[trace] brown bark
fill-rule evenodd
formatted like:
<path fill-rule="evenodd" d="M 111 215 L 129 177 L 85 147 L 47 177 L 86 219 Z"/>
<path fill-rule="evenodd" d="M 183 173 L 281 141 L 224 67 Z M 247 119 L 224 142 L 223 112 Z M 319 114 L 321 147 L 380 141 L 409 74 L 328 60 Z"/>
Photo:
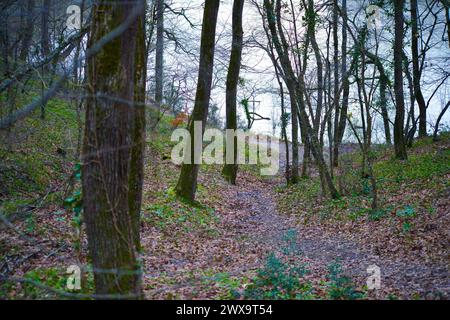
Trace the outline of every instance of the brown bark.
<path fill-rule="evenodd" d="M 332 158 L 333 166 L 337 167 L 339 163 L 339 147 L 342 142 L 343 137 L 345 132 L 346 125 L 346 121 L 348 109 L 350 88 L 349 78 L 349 74 L 347 74 L 347 0 L 342 0 L 342 7 L 341 11 L 343 27 L 342 25 L 342 42 L 341 46 L 342 56 L 341 72 L 342 80 L 343 91 L 342 95 L 342 104 L 340 110 L 336 111 L 338 113 L 339 119 L 337 122 L 337 127 L 335 127 L 333 146 L 333 154 Z"/>
<path fill-rule="evenodd" d="M 339 197 L 339 194 L 334 186 L 332 179 L 324 160 L 318 140 L 309 121 L 306 111 L 304 101 L 300 99 L 305 89 L 303 74 L 296 80 L 289 58 L 287 43 L 281 28 L 277 30 L 276 21 L 280 22 L 281 1 L 277 0 L 277 20 L 275 17 L 273 6 L 273 2 L 269 0 L 264 0 L 264 7 L 267 15 L 267 19 L 274 46 L 278 54 L 283 71 L 285 75 L 285 79 L 291 99 L 291 100 L 295 101 L 294 108 L 299 112 L 300 122 L 306 135 L 310 144 L 311 150 L 317 163 L 321 177 L 321 181 L 327 184 L 322 186 L 325 190 L 327 188 L 333 198 Z"/>
<path fill-rule="evenodd" d="M 188 200 L 194 201 L 197 185 L 197 180 L 199 165 L 194 163 L 195 156 L 194 153 L 194 121 L 202 121 L 202 132 L 204 130 L 208 113 L 212 79 L 214 58 L 215 37 L 218 11 L 220 3 L 220 0 L 211 0 L 205 2 L 201 40 L 200 59 L 197 88 L 194 108 L 190 120 L 189 129 L 191 137 L 191 157 L 192 163 L 183 163 L 180 175 L 176 188 L 177 195 Z"/>
<path fill-rule="evenodd" d="M 138 18 L 135 61 L 134 88 L 134 97 L 135 105 L 132 110 L 132 143 L 130 164 L 129 185 L 129 193 L 128 197 L 130 214 L 132 221 L 134 239 L 137 251 L 140 251 L 140 213 L 142 201 L 144 170 L 145 133 L 146 123 L 145 105 L 146 99 L 146 74 L 147 66 L 145 36 L 145 21 L 143 15 Z"/>
<path fill-rule="evenodd" d="M 157 0 L 156 5 L 156 17 L 157 21 L 156 41 L 155 69 L 155 100 L 159 109 L 160 109 L 163 97 L 163 65 L 164 43 L 164 39 L 163 35 L 164 31 L 164 0 Z"/>
<path fill-rule="evenodd" d="M 417 0 L 410 0 L 411 18 L 411 49 L 412 53 L 413 75 L 413 80 L 414 96 L 419 108 L 419 137 L 423 137 L 427 135 L 426 126 L 426 104 L 422 92 L 420 83 L 421 75 L 419 63 L 419 56 L 418 41 L 419 35 L 417 19 L 418 19 L 417 6 Z"/>
<path fill-rule="evenodd" d="M 82 158 L 83 162 L 82 182 L 84 214 L 90 254 L 94 270 L 94 279 L 97 294 L 106 294 L 118 298 L 131 297 L 136 298 L 140 297 L 140 267 L 137 259 L 136 240 L 133 224 L 133 218 L 130 213 L 130 163 L 133 141 L 133 109 L 136 92 L 140 91 L 134 84 L 139 75 L 136 71 L 136 50 L 139 46 L 137 38 L 139 20 L 135 15 L 126 30 L 103 47 L 98 54 L 88 59 L 88 86 L 89 97 L 86 104 L 86 124 Z M 138 5 L 143 14 L 143 0 L 125 2 L 119 1 L 100 1 L 93 6 L 91 31 L 87 48 L 92 48 L 98 40 L 123 23 Z M 101 94 L 101 98 L 95 96 Z"/>
<path fill-rule="evenodd" d="M 403 10 L 404 0 L 399 0 L 394 2 L 395 37 L 394 44 L 394 86 L 396 105 L 396 112 L 394 126 L 394 146 L 396 158 L 404 160 L 407 159 L 406 146 L 404 134 L 404 122 L 405 112 L 403 86 L 403 70 L 402 66 L 403 54 L 403 45 L 404 23 Z"/>
<path fill-rule="evenodd" d="M 333 157 L 333 166 L 338 166 L 338 153 L 339 143 L 338 139 L 339 133 L 338 134 L 339 126 L 339 117 L 341 110 L 340 111 L 339 99 L 340 95 L 339 90 L 339 62 L 338 57 L 339 51 L 338 28 L 338 5 L 337 0 L 334 0 L 333 5 L 333 19 L 332 23 L 333 27 L 333 49 L 334 47 L 333 56 L 333 77 L 334 81 L 333 88 L 333 98 L 335 114 L 334 117 L 334 144 L 333 155 L 329 155 Z"/>
<path fill-rule="evenodd" d="M 242 15 L 244 3 L 244 0 L 234 0 L 232 18 L 232 45 L 226 84 L 226 128 L 236 130 L 237 128 L 237 117 L 236 104 L 237 90 L 241 61 L 243 36 L 242 23 Z M 234 162 L 231 164 L 225 164 L 222 173 L 226 180 L 232 184 L 236 184 L 236 179 L 238 167 L 237 162 L 237 140 L 235 136 L 233 138 L 233 156 Z"/>
<path fill-rule="evenodd" d="M 27 1 L 26 12 L 26 21 L 24 25 L 24 35 L 22 41 L 20 52 L 19 60 L 23 62 L 27 59 L 33 35 L 34 29 L 33 16 L 34 18 L 34 7 L 35 3 L 34 0 L 29 0 Z"/>

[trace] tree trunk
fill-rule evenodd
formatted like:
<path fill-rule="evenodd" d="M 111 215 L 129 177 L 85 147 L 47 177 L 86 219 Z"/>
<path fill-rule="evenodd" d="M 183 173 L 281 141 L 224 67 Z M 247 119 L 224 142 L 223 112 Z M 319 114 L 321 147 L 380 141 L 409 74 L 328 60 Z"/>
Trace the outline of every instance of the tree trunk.
<path fill-rule="evenodd" d="M 419 66 L 419 57 L 418 42 L 419 34 L 417 20 L 417 0 L 410 0 L 411 18 L 411 48 L 412 54 L 413 74 L 413 78 L 414 96 L 417 102 L 419 109 L 419 137 L 423 137 L 427 135 L 426 126 L 426 105 L 421 89 L 420 80 L 421 76 Z"/>
<path fill-rule="evenodd" d="M 285 152 L 286 160 L 285 167 L 285 175 L 287 183 L 291 182 L 290 181 L 290 167 L 289 160 L 290 162 L 289 149 L 289 144 L 286 127 L 287 127 L 287 116 L 284 104 L 284 92 L 283 85 L 277 73 L 277 77 L 280 88 L 281 108 L 281 114 L 282 122 L 281 120 L 282 132 L 282 138 L 284 139 L 285 147 Z"/>
<path fill-rule="evenodd" d="M 334 167 L 337 167 L 339 163 L 339 148 L 343 138 L 345 131 L 347 120 L 347 115 L 348 109 L 350 88 L 349 77 L 347 73 L 347 0 L 342 0 L 342 10 L 341 8 L 342 16 L 342 42 L 341 46 L 342 54 L 342 60 L 341 71 L 343 91 L 342 103 L 341 108 L 339 111 L 339 120 L 337 125 L 337 129 L 335 129 L 333 148 L 333 155 L 332 159 Z"/>
<path fill-rule="evenodd" d="M 134 200 L 129 198 L 133 193 L 129 187 L 130 181 L 134 181 L 130 175 L 131 171 L 130 165 L 136 136 L 133 133 L 134 99 L 142 94 L 142 88 L 139 84 L 135 86 L 135 81 L 143 78 L 142 71 L 136 71 L 136 65 L 141 68 L 139 54 L 135 53 L 137 49 L 141 50 L 141 41 L 137 39 L 140 21 L 144 18 L 144 1 L 140 0 L 125 2 L 119 1 L 103 0 L 93 5 L 91 32 L 87 48 L 92 48 L 98 41 L 115 29 L 126 22 L 127 29 L 104 46 L 98 54 L 88 59 L 88 89 L 89 97 L 86 104 L 86 120 L 83 150 L 83 170 L 82 174 L 83 204 L 89 248 L 94 270 L 94 279 L 97 294 L 121 298 L 128 297 L 137 298 L 141 296 L 140 281 L 140 267 L 137 259 L 136 240 L 134 221 L 130 211 L 130 203 Z M 136 12 L 142 12 L 139 19 Z"/>
<path fill-rule="evenodd" d="M 157 0 L 156 7 L 157 30 L 156 33 L 156 46 L 155 69 L 155 101 L 159 111 L 160 109 L 163 97 L 163 65 L 164 43 L 164 36 L 163 38 L 164 30 L 164 0 Z"/>
<path fill-rule="evenodd" d="M 47 57 L 49 55 L 50 51 L 50 46 L 49 27 L 48 22 L 49 24 L 49 16 L 50 12 L 51 0 L 43 0 L 43 5 L 41 17 L 41 53 L 43 57 Z"/>
<path fill-rule="evenodd" d="M 24 27 L 24 36 L 22 41 L 19 59 L 21 62 L 25 62 L 28 56 L 29 50 L 31 43 L 33 35 L 34 27 L 33 19 L 34 13 L 34 7 L 35 3 L 34 0 L 28 0 L 27 2 L 26 17 L 26 21 Z"/>
<path fill-rule="evenodd" d="M 308 0 L 308 11 L 307 18 L 309 38 L 312 46 L 315 57 L 317 68 L 317 100 L 315 116 L 313 125 L 315 133 L 318 137 L 321 120 L 322 106 L 324 85 L 323 76 L 323 66 L 322 59 L 320 51 L 318 44 L 316 40 L 316 31 L 315 27 L 316 21 L 316 13 L 314 7 L 314 0 Z"/>
<path fill-rule="evenodd" d="M 243 32 L 242 27 L 242 15 L 244 4 L 244 0 L 234 0 L 233 6 L 232 23 L 232 45 L 226 84 L 226 128 L 231 129 L 235 131 L 237 128 L 237 113 L 236 108 L 237 86 L 238 85 L 242 51 Z M 227 162 L 224 166 L 222 173 L 226 180 L 232 184 L 236 184 L 236 179 L 238 167 L 237 162 L 237 140 L 235 135 L 232 136 L 233 141 L 232 145 L 233 151 L 233 163 L 229 164 Z M 226 152 L 229 152 L 228 146 L 229 142 L 227 140 L 227 147 Z"/>
<path fill-rule="evenodd" d="M 211 89 L 213 70 L 214 57 L 215 37 L 218 11 L 220 3 L 220 0 L 211 0 L 205 2 L 202 30 L 198 79 L 194 108 L 190 120 L 189 129 L 191 137 L 190 141 L 191 149 L 191 162 L 197 157 L 202 155 L 195 155 L 194 140 L 194 126 L 196 121 L 201 121 L 202 125 L 202 136 L 205 127 L 208 111 Z M 180 176 L 176 188 L 176 193 L 181 197 L 193 201 L 195 197 L 199 164 L 192 163 L 183 163 Z"/>
<path fill-rule="evenodd" d="M 449 107 L 450 106 L 450 102 L 449 100 L 444 108 L 443 108 L 438 117 L 434 128 L 433 137 L 433 141 L 437 141 L 438 139 L 439 124 L 443 116 Z"/>
<path fill-rule="evenodd" d="M 339 65 L 338 56 L 339 52 L 338 33 L 338 5 L 337 0 L 334 0 L 333 5 L 333 22 L 332 20 L 333 28 L 333 46 L 334 50 L 333 57 L 333 77 L 334 81 L 333 90 L 333 97 L 335 114 L 334 119 L 334 141 L 333 155 L 329 155 L 333 157 L 333 165 L 336 166 L 338 165 L 338 155 L 339 145 L 338 138 L 339 120 L 339 116 L 341 111 L 339 107 Z"/>
<path fill-rule="evenodd" d="M 385 135 L 385 139 L 387 144 L 392 145 L 390 128 L 388 111 L 387 106 L 387 100 L 386 96 L 387 88 L 387 80 L 385 76 L 384 75 L 380 75 L 380 98 L 379 98 L 382 117 L 383 118 L 383 122 Z"/>
<path fill-rule="evenodd" d="M 280 20 L 281 5 L 281 1 L 277 0 L 276 6 L 277 14 L 277 18 L 275 18 L 272 0 L 264 0 L 264 6 L 267 16 L 268 23 L 274 46 L 280 59 L 280 63 L 284 71 L 286 84 L 288 88 L 291 99 L 295 101 L 294 106 L 297 109 L 303 129 L 310 144 L 313 155 L 316 160 L 321 178 L 326 184 L 322 188 L 328 188 L 330 195 L 334 198 L 338 198 L 339 194 L 334 186 L 330 173 L 324 160 L 318 140 L 309 121 L 304 102 L 300 99 L 305 89 L 303 74 L 298 81 L 295 76 L 289 58 L 287 42 L 284 35 Z M 276 24 L 278 21 L 278 31 Z M 281 39 L 281 43 L 278 35 L 278 33 Z"/>
<path fill-rule="evenodd" d="M 292 145 L 292 162 L 290 178 L 290 183 L 294 184 L 298 182 L 299 174 L 299 155 L 298 157 L 299 143 L 298 137 L 299 131 L 297 105 L 295 99 L 291 99 L 291 123 Z"/>
<path fill-rule="evenodd" d="M 128 197 L 130 214 L 132 222 L 133 232 L 137 252 L 140 251 L 140 213 L 142 201 L 144 170 L 145 135 L 146 121 L 145 107 L 146 97 L 146 75 L 147 66 L 145 24 L 144 16 L 138 16 L 136 48 L 135 60 L 134 89 L 134 100 L 136 104 L 132 110 L 132 141 L 129 182 L 129 193 Z"/>
<path fill-rule="evenodd" d="M 396 112 L 394 126 L 394 145 L 396 158 L 404 160 L 407 159 L 406 147 L 404 133 L 404 126 L 405 108 L 404 103 L 402 59 L 403 61 L 403 45 L 404 23 L 403 10 L 404 0 L 399 0 L 394 2 L 395 37 L 394 46 L 394 86 L 396 105 Z"/>

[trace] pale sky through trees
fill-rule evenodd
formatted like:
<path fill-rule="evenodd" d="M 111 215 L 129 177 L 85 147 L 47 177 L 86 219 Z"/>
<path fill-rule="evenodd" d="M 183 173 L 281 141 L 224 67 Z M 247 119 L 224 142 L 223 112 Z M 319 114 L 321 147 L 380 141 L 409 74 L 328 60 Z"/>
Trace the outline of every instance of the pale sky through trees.
<path fill-rule="evenodd" d="M 242 60 L 243 66 L 240 77 L 248 80 L 248 85 L 256 90 L 255 100 L 261 101 L 258 111 L 263 117 L 272 117 L 275 108 L 275 115 L 279 116 L 279 99 L 276 94 L 263 93 L 270 90 L 278 92 L 278 86 L 276 82 L 272 64 L 266 53 L 254 45 L 248 46 L 252 36 L 256 36 L 259 42 L 266 44 L 267 40 L 262 29 L 262 20 L 252 1 L 246 1 L 243 15 L 244 47 Z M 215 61 L 215 71 L 218 78 L 212 91 L 211 103 L 217 103 L 223 118 L 225 114 L 224 83 L 229 56 L 229 51 L 231 40 L 231 14 L 232 0 L 221 1 L 219 12 L 219 17 L 216 38 L 217 43 Z M 447 42 L 441 40 L 441 36 L 445 26 L 441 24 L 436 26 L 432 40 L 438 44 L 429 51 L 425 64 L 426 66 L 421 79 L 426 102 L 439 81 L 441 74 L 432 70 L 439 68 L 450 71 L 450 50 Z M 448 79 L 434 96 L 427 111 L 428 130 L 432 129 L 430 124 L 434 124 L 439 113 L 450 98 L 450 83 Z M 381 16 L 381 29 L 376 31 L 381 40 L 379 54 L 387 59 L 392 57 L 392 48 L 390 44 L 393 39 L 392 18 L 385 15 L 382 10 Z M 180 7 L 186 8 L 186 16 L 198 23 L 201 19 L 203 1 L 182 1 L 173 0 L 171 5 L 175 8 Z M 183 18 L 177 17 L 174 21 L 166 20 L 169 25 L 179 30 L 185 30 L 181 38 L 191 39 L 199 37 L 199 27 L 193 30 Z M 365 12 L 360 10 L 367 7 L 371 1 L 348 1 L 348 15 L 351 19 L 355 14 L 355 10 L 359 10 L 356 20 L 361 24 L 365 19 Z M 177 61 L 179 65 L 183 65 L 186 60 L 186 53 L 174 54 L 172 44 L 167 44 L 165 65 L 172 69 L 172 62 Z M 325 23 L 317 25 L 317 38 L 323 57 L 326 51 L 326 38 Z M 254 123 L 252 130 L 259 133 L 271 134 L 272 130 L 272 121 L 262 120 Z M 375 142 L 383 142 L 382 117 L 378 115 L 375 120 L 374 135 Z M 357 103 L 352 103 L 352 99 L 357 97 L 355 90 L 351 88 L 349 112 L 358 112 L 359 107 Z M 405 33 L 405 51 L 410 58 L 410 45 L 407 39 L 410 35 L 410 27 Z M 405 78 L 405 109 L 409 110 L 408 86 Z M 238 101 L 252 91 L 248 87 L 245 93 L 240 86 L 238 92 Z M 441 121 L 442 125 L 450 125 L 450 115 L 447 111 Z M 199 42 L 186 42 L 193 50 L 198 51 Z M 242 120 L 245 120 L 242 106 L 238 105 L 238 109 Z M 393 103 L 389 95 L 390 114 L 393 114 Z M 308 72 L 315 73 L 314 66 L 309 64 Z M 196 73 L 191 74 L 191 81 L 196 82 Z M 348 132 L 344 137 L 352 139 L 352 134 Z M 348 49 L 353 45 L 350 35 Z M 196 59 L 190 58 L 192 64 L 198 63 Z M 322 8 L 321 17 L 328 12 Z M 415 108 L 415 114 L 418 114 L 417 102 Z M 314 62 L 312 51 L 309 58 Z M 277 136 L 281 133 L 278 125 Z M 301 17 L 296 21 L 301 24 Z M 388 45 L 382 40 L 389 40 Z M 339 42 L 342 34 L 339 32 Z M 407 12 L 404 19 L 408 19 Z"/>

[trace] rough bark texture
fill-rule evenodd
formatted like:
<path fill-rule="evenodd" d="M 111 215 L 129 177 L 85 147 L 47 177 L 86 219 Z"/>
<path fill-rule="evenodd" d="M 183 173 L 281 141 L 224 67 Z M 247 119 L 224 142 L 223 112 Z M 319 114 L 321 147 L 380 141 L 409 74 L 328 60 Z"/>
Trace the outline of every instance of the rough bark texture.
<path fill-rule="evenodd" d="M 192 164 L 183 163 L 181 173 L 176 188 L 176 193 L 181 197 L 193 201 L 195 198 L 195 194 L 197 186 L 197 177 L 199 168 L 199 164 L 194 164 L 194 121 L 201 121 L 203 132 L 205 126 L 207 117 L 210 97 L 213 69 L 216 27 L 218 10 L 220 4 L 220 0 L 211 0 L 205 2 L 205 6 L 204 10 L 201 40 L 200 57 L 198 79 L 195 102 L 189 125 L 189 129 L 191 137 L 191 154 Z"/>
<path fill-rule="evenodd" d="M 242 23 L 242 15 L 244 3 L 244 0 L 234 0 L 232 18 L 232 45 L 229 65 L 226 84 L 226 128 L 236 130 L 237 128 L 237 119 L 236 102 L 237 90 L 241 61 L 243 36 Z M 236 184 L 236 179 L 238 167 L 237 162 L 237 140 L 234 136 L 233 150 L 234 164 L 225 164 L 222 173 L 226 180 L 232 184 Z"/>
<path fill-rule="evenodd" d="M 121 298 L 130 296 L 136 298 L 140 296 L 140 268 L 138 263 L 133 224 L 133 219 L 130 213 L 129 185 L 130 177 L 130 163 L 133 140 L 132 134 L 134 98 L 138 90 L 134 85 L 136 79 L 140 77 L 135 68 L 138 27 L 139 18 L 135 18 L 126 31 L 104 46 L 98 54 L 88 59 L 88 97 L 86 105 L 86 119 L 83 152 L 83 202 L 89 249 L 94 269 L 94 278 L 97 294 L 111 294 Z M 140 5 L 143 14 L 143 1 L 138 0 L 129 2 L 115 1 L 100 1 L 93 7 L 91 32 L 87 48 L 92 48 L 98 40 L 123 23 L 132 11 L 135 5 Z M 102 99 L 94 96 L 102 93 Z"/>
<path fill-rule="evenodd" d="M 403 45 L 404 23 L 403 11 L 404 1 L 402 0 L 394 1 L 395 38 L 394 45 L 394 86 L 396 105 L 396 112 L 394 126 L 394 140 L 395 156 L 399 159 L 407 159 L 404 131 L 404 126 L 405 108 L 404 103 L 402 62 L 403 56 Z"/>
<path fill-rule="evenodd" d="M 426 126 L 426 104 L 421 90 L 420 79 L 421 77 L 419 63 L 419 55 L 418 42 L 419 34 L 417 21 L 418 17 L 417 10 L 417 0 L 410 0 L 411 18 L 411 48 L 412 54 L 413 76 L 413 80 L 414 96 L 417 102 L 419 109 L 419 137 L 423 137 L 427 135 Z"/>

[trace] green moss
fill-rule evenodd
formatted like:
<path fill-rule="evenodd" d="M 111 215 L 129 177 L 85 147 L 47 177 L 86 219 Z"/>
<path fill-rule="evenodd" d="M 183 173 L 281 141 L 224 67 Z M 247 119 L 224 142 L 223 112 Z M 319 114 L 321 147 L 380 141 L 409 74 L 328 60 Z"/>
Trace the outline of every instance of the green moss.
<path fill-rule="evenodd" d="M 158 193 L 152 204 L 144 208 L 144 212 L 142 217 L 143 221 L 151 225 L 155 226 L 163 231 L 173 231 L 175 226 L 186 232 L 189 232 L 201 230 L 214 234 L 215 232 L 214 224 L 219 220 L 213 209 L 207 206 L 196 203 L 196 205 L 179 199 L 172 188 L 171 188 L 166 191 Z"/>
<path fill-rule="evenodd" d="M 67 281 L 69 276 L 64 269 L 52 267 L 50 268 L 39 268 L 26 272 L 23 277 L 25 280 L 21 286 L 11 281 L 4 282 L 0 287 L 0 295 L 3 297 L 29 299 L 64 299 L 71 298 L 59 294 L 58 291 L 61 291 L 67 293 L 84 294 L 89 295 L 94 293 L 94 286 L 93 273 L 90 271 L 86 273 L 80 291 L 72 291 L 67 289 Z M 45 289 L 41 287 L 49 288 Z"/>
<path fill-rule="evenodd" d="M 395 159 L 391 159 L 379 162 L 374 165 L 374 170 L 377 177 L 382 181 L 401 183 L 402 182 L 407 182 L 413 180 L 429 179 L 434 177 L 443 175 L 450 172 L 450 149 L 444 149 L 446 150 L 434 151 L 428 153 L 414 154 L 410 154 L 407 161 L 400 161 Z"/>

